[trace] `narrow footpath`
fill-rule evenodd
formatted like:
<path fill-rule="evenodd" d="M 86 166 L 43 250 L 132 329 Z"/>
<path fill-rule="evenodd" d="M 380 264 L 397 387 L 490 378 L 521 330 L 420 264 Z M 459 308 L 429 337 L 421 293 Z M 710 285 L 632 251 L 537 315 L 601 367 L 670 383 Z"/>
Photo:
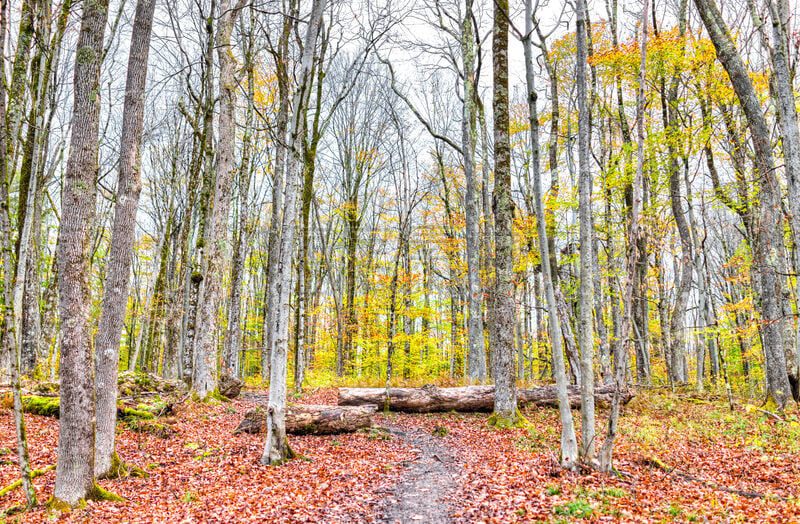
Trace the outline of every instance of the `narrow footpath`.
<path fill-rule="evenodd" d="M 416 459 L 406 464 L 406 469 L 379 506 L 377 521 L 381 523 L 416 523 L 420 522 L 443 523 L 453 522 L 451 500 L 455 493 L 455 455 L 450 447 L 446 445 L 444 439 L 433 435 L 422 428 L 415 428 L 407 431 L 396 427 L 388 427 L 389 432 L 397 439 L 401 439 L 413 448 L 417 455 Z"/>

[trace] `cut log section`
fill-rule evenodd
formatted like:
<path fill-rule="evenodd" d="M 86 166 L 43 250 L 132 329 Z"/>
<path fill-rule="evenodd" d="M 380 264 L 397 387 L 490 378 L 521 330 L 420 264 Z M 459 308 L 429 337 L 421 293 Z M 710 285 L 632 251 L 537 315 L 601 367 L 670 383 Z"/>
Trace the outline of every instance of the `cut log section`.
<path fill-rule="evenodd" d="M 494 386 L 472 386 L 441 388 L 431 385 L 426 385 L 419 388 L 389 388 L 389 410 L 418 413 L 457 411 L 462 412 L 492 412 L 494 405 Z M 343 406 L 358 406 L 372 404 L 384 406 L 386 399 L 386 390 L 382 388 L 338 388 L 338 405 Z M 541 406 L 557 406 L 556 385 L 517 390 L 518 406 L 522 408 L 530 405 Z M 595 402 L 600 407 L 610 405 L 614 392 L 614 386 L 604 386 L 595 389 Z M 568 391 L 571 407 L 580 407 L 580 386 L 569 386 Z M 634 396 L 630 390 L 626 389 L 622 393 L 622 401 L 625 405 Z"/>
<path fill-rule="evenodd" d="M 371 426 L 372 415 L 377 411 L 377 406 L 372 404 L 353 406 L 306 405 L 298 404 L 288 404 L 286 414 L 286 429 L 287 433 L 299 435 L 321 435 L 353 432 Z M 267 407 L 259 407 L 247 412 L 244 419 L 233 432 L 234 434 L 247 433 L 267 433 Z"/>

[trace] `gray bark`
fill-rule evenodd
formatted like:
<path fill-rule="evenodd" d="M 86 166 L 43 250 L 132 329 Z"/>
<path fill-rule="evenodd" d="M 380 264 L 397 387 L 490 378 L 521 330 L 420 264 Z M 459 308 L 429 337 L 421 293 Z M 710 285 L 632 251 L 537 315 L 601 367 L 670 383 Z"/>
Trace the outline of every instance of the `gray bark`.
<path fill-rule="evenodd" d="M 640 61 L 636 103 L 637 107 L 637 168 L 633 179 L 627 251 L 625 262 L 626 278 L 624 285 L 623 308 L 619 337 L 613 343 L 615 392 L 608 418 L 607 435 L 599 452 L 600 468 L 603 472 L 610 472 L 612 468 L 612 452 L 617 433 L 622 391 L 625 383 L 627 368 L 627 349 L 630 341 L 634 292 L 635 286 L 636 266 L 639 259 L 640 215 L 643 198 L 643 177 L 645 160 L 644 151 L 644 115 L 648 28 L 647 21 L 648 3 L 645 1 L 641 16 Z"/>
<path fill-rule="evenodd" d="M 781 223 L 780 210 L 780 189 L 774 170 L 774 161 L 768 125 L 747 69 L 737 50 L 727 25 L 713 0 L 693 0 L 720 60 L 727 73 L 747 120 L 755 155 L 755 166 L 760 184 L 759 191 L 758 219 L 754 257 L 754 268 L 758 274 L 761 288 L 762 339 L 765 356 L 765 370 L 769 394 L 782 410 L 785 406 L 791 389 L 787 373 L 787 365 L 784 349 L 785 320 L 782 313 L 782 292 L 781 277 L 778 272 L 783 265 L 782 255 L 783 241 L 778 229 Z"/>
<path fill-rule="evenodd" d="M 219 135 L 217 150 L 215 185 L 213 193 L 213 204 L 209 222 L 205 231 L 204 246 L 206 250 L 202 288 L 202 300 L 198 306 L 197 334 L 194 343 L 194 363 L 192 389 L 201 400 L 206 398 L 218 387 L 216 339 L 219 311 L 223 291 L 222 287 L 224 264 L 228 248 L 228 220 L 234 164 L 236 87 L 235 72 L 236 62 L 231 49 L 231 35 L 236 19 L 244 4 L 244 0 L 238 0 L 234 6 L 231 0 L 221 0 L 219 7 L 220 14 L 215 41 L 219 62 L 219 88 L 220 112 L 218 121 Z"/>
<path fill-rule="evenodd" d="M 274 329 L 268 409 L 268 432 L 263 454 L 260 461 L 264 464 L 275 464 L 280 463 L 293 456 L 286 439 L 285 411 L 286 407 L 289 306 L 291 263 L 294 252 L 294 241 L 296 225 L 299 175 L 302 164 L 302 137 L 305 133 L 303 117 L 303 107 L 311 81 L 314 50 L 321 28 L 325 0 L 314 0 L 307 30 L 305 34 L 298 87 L 292 105 L 293 111 L 287 161 L 286 182 L 283 217 L 281 231 L 279 257 L 275 275 L 278 294 L 277 300 L 278 308 L 275 312 L 273 325 L 267 328 Z"/>
<path fill-rule="evenodd" d="M 301 404 L 288 404 L 286 410 L 286 429 L 287 433 L 299 435 L 325 435 L 347 433 L 371 427 L 372 417 L 377 410 L 376 404 L 355 407 Z M 268 432 L 267 415 L 263 409 L 257 408 L 247 412 L 244 419 L 233 431 L 234 435 L 244 433 L 256 434 Z"/>
<path fill-rule="evenodd" d="M 417 388 L 392 388 L 388 390 L 381 388 L 338 388 L 338 406 L 349 406 L 384 405 L 388 397 L 390 410 L 411 413 L 426 413 L 455 411 L 460 412 L 489 412 L 493 410 L 496 387 L 489 385 L 480 385 L 439 388 L 430 384 Z M 528 389 L 519 389 L 517 398 L 518 408 L 524 408 L 532 406 L 553 407 L 558 406 L 558 385 L 549 385 Z M 581 407 L 581 394 L 579 386 L 569 386 L 565 392 L 567 405 L 577 408 Z M 612 400 L 614 393 L 614 387 L 599 387 L 594 390 L 595 399 L 607 406 Z M 634 394 L 627 390 L 623 392 L 624 402 L 630 401 Z"/>
<path fill-rule="evenodd" d="M 278 58 L 275 62 L 279 93 L 279 102 L 276 123 L 275 159 L 272 180 L 272 203 L 269 233 L 267 279 L 266 314 L 264 320 L 265 339 L 261 354 L 262 383 L 266 384 L 268 377 L 272 375 L 270 370 L 274 346 L 273 327 L 277 310 L 278 289 L 277 272 L 280 257 L 281 215 L 284 187 L 284 182 L 287 159 L 287 135 L 289 112 L 289 81 L 286 63 L 289 59 L 288 48 L 291 32 L 294 26 L 294 17 L 286 15 L 277 51 Z M 292 0 L 289 6 L 292 15 L 297 4 Z"/>
<path fill-rule="evenodd" d="M 142 137 L 147 66 L 155 0 L 138 0 L 137 5 L 128 64 L 122 130 L 120 142 L 120 166 L 117 190 L 117 198 L 101 313 L 95 343 L 95 388 L 97 427 L 96 432 L 94 474 L 99 478 L 110 473 L 115 446 L 116 424 L 117 380 L 120 342 L 127 304 L 131 262 L 135 237 L 136 217 L 142 184 L 140 178 L 140 150 Z"/>
<path fill-rule="evenodd" d="M 594 377 L 594 345 L 592 325 L 593 290 L 592 271 L 593 261 L 591 212 L 592 208 L 591 199 L 592 181 L 590 167 L 590 109 L 587 102 L 587 23 L 585 18 L 586 8 L 584 0 L 577 0 L 575 6 L 577 20 L 576 25 L 577 53 L 576 77 L 578 96 L 579 121 L 578 126 L 579 172 L 579 232 L 580 254 L 579 321 L 579 345 L 580 353 L 582 417 L 581 446 L 581 455 L 590 459 L 594 458 L 595 450 Z"/>
<path fill-rule="evenodd" d="M 239 207 L 239 216 L 236 239 L 234 245 L 231 273 L 231 284 L 228 326 L 223 352 L 223 371 L 233 377 L 239 376 L 240 370 L 239 354 L 241 350 L 241 308 L 242 288 L 245 271 L 245 260 L 248 248 L 248 232 L 247 221 L 249 217 L 249 188 L 251 173 L 251 135 L 253 126 L 254 104 L 254 80 L 250 44 L 248 44 L 245 60 L 245 67 L 247 67 L 247 90 L 248 94 L 245 127 L 242 148 L 242 159 L 239 169 L 238 189 Z"/>
<path fill-rule="evenodd" d="M 53 499 L 74 507 L 91 494 L 94 484 L 95 413 L 93 363 L 88 322 L 89 310 L 91 306 L 89 279 L 90 272 L 90 234 L 94 220 L 94 205 L 98 150 L 100 99 L 100 68 L 108 6 L 108 0 L 99 0 L 83 4 L 81 27 L 77 41 L 74 77 L 74 100 L 70 152 L 64 177 L 60 239 L 58 248 L 60 317 L 61 321 L 60 390 L 62 406 L 59 428 L 58 455 Z"/>
<path fill-rule="evenodd" d="M 537 94 L 534 75 L 531 37 L 533 21 L 532 0 L 525 0 L 526 37 L 523 42 L 525 57 L 526 83 L 527 87 L 531 142 L 534 196 L 537 219 L 537 228 L 543 281 L 547 306 L 552 350 L 552 360 L 553 376 L 555 380 L 561 425 L 561 465 L 568 469 L 573 469 L 577 466 L 578 448 L 568 396 L 566 375 L 563 350 L 561 344 L 561 330 L 558 314 L 551 268 L 543 199 L 539 158 L 539 126 L 537 108 Z"/>
<path fill-rule="evenodd" d="M 512 198 L 509 132 L 508 53 L 508 0 L 496 0 L 494 7 L 494 21 L 492 50 L 494 79 L 493 92 L 495 171 L 495 183 L 493 208 L 495 231 L 495 288 L 494 292 L 496 343 L 493 354 L 493 374 L 496 387 L 494 416 L 499 423 L 515 423 L 517 419 L 516 406 L 516 386 L 514 364 L 514 326 L 516 315 L 516 307 L 513 277 L 513 225 L 514 203 Z"/>
<path fill-rule="evenodd" d="M 773 37 L 773 46 L 771 52 L 773 68 L 773 78 L 777 101 L 777 106 L 781 130 L 781 142 L 789 196 L 788 201 L 794 236 L 795 251 L 800 253 L 800 133 L 789 57 L 790 13 L 787 0 L 767 0 L 772 21 Z M 800 345 L 800 322 L 797 324 L 794 341 L 787 340 L 785 344 L 786 350 L 786 363 L 794 400 L 800 399 L 800 355 L 797 350 Z M 796 293 L 798 311 L 800 311 L 800 293 Z"/>
<path fill-rule="evenodd" d="M 680 143 L 680 116 L 678 110 L 679 71 L 675 70 L 672 75 L 668 93 L 664 94 L 664 86 L 662 78 L 662 111 L 667 138 L 670 203 L 681 243 L 680 276 L 676 288 L 676 297 L 669 324 L 670 332 L 671 365 L 669 371 L 673 383 L 682 383 L 688 380 L 685 340 L 685 322 L 687 305 L 692 282 L 693 271 L 692 242 L 690 230 L 682 204 L 681 179 L 678 147 Z M 681 0 L 679 10 L 679 54 L 683 56 L 685 47 L 683 40 L 686 30 L 686 0 Z"/>
<path fill-rule="evenodd" d="M 462 26 L 461 45 L 463 58 L 464 78 L 464 99 L 462 115 L 462 146 L 465 180 L 464 206 L 465 210 L 465 234 L 466 240 L 468 315 L 468 339 L 467 378 L 474 381 L 485 381 L 487 376 L 486 359 L 482 315 L 482 296 L 479 253 L 480 248 L 479 231 L 479 220 L 476 202 L 476 180 L 474 164 L 474 153 L 476 138 L 476 117 L 475 104 L 476 90 L 474 74 L 475 53 L 473 44 L 474 38 L 472 24 L 472 0 L 466 0 L 466 8 Z"/>
<path fill-rule="evenodd" d="M 21 395 L 20 378 L 20 353 L 19 336 L 16 325 L 13 282 L 20 277 L 15 272 L 13 254 L 13 245 L 11 239 L 9 176 L 7 147 L 10 141 L 8 116 L 5 103 L 5 75 L 2 76 L 3 84 L 0 88 L 0 152 L 3 156 L 0 160 L 0 235 L 3 276 L 2 304 L 3 308 L 3 329 L 0 333 L 0 378 L 8 377 L 11 383 L 13 412 L 18 460 L 18 465 L 28 507 L 36 506 L 36 495 L 32 481 Z M 7 5 L 3 2 L 0 6 L 0 57 L 5 50 L 5 38 L 8 21 L 7 16 Z"/>

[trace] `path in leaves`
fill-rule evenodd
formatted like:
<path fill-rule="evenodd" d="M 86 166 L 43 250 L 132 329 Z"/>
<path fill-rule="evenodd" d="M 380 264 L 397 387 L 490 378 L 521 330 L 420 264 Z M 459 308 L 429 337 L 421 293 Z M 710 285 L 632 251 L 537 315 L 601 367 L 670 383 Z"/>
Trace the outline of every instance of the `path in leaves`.
<path fill-rule="evenodd" d="M 446 523 L 452 521 L 450 501 L 456 492 L 455 478 L 456 458 L 451 447 L 443 443 L 442 439 L 419 427 L 407 430 L 394 426 L 388 426 L 389 432 L 397 439 L 412 447 L 412 451 L 417 456 L 407 466 L 378 508 L 378 522 L 395 524 L 399 523 L 428 522 Z"/>
<path fill-rule="evenodd" d="M 524 410 L 530 427 L 500 431 L 487 426 L 487 414 L 377 414 L 375 425 L 393 428 L 392 439 L 373 431 L 329 436 L 290 436 L 291 445 L 303 458 L 278 467 L 262 466 L 259 461 L 264 445 L 264 435 L 231 435 L 247 410 L 266 402 L 266 391 L 254 391 L 225 404 L 178 404 L 173 415 L 158 420 L 173 430 L 169 439 L 135 431 L 121 423 L 117 449 L 124 459 L 145 469 L 151 477 L 99 481 L 101 486 L 127 499 L 123 503 L 91 502 L 58 522 L 309 522 L 371 523 L 376 522 L 636 522 L 800 522 L 800 425 L 797 412 L 786 413 L 783 421 L 751 409 L 731 413 L 723 396 L 686 400 L 674 395 L 643 394 L 626 407 L 615 452 L 615 464 L 626 476 L 613 478 L 593 471 L 573 475 L 558 466 L 559 426 L 557 409 Z M 33 468 L 42 469 L 56 462 L 58 420 L 30 415 L 27 419 Z M 12 415 L 8 409 L 0 409 L 0 489 L 18 479 Z M 336 404 L 336 389 L 315 389 L 297 401 L 312 404 Z M 56 472 L 49 471 L 34 481 L 40 502 L 51 496 Z M 24 499 L 20 489 L 0 498 L 0 523 L 4 512 Z M 54 522 L 41 507 L 24 514 L 24 523 Z M 754 499 L 712 486 L 764 495 Z M 653 464 L 654 456 L 670 468 L 665 470 Z"/>

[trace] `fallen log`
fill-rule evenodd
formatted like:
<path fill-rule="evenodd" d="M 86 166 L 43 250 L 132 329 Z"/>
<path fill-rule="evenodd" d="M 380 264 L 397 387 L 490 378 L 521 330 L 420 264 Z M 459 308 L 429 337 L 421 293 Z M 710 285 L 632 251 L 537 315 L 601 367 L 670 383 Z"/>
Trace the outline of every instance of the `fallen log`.
<path fill-rule="evenodd" d="M 286 414 L 286 429 L 287 433 L 299 435 L 320 435 L 353 432 L 363 428 L 370 427 L 372 415 L 378 410 L 375 404 L 352 407 L 316 405 L 288 404 Z M 244 418 L 232 434 L 249 433 L 267 433 L 267 407 L 259 407 L 247 412 Z"/>
<path fill-rule="evenodd" d="M 389 388 L 389 410 L 418 413 L 455 411 L 464 412 L 492 412 L 494 404 L 494 386 L 486 385 L 440 388 L 430 384 L 417 388 Z M 386 399 L 386 390 L 382 388 L 338 388 L 338 405 L 343 406 L 358 406 L 372 404 L 384 406 Z M 529 406 L 557 406 L 556 385 L 517 390 L 518 406 L 522 408 Z M 603 386 L 595 389 L 595 401 L 599 408 L 610 405 L 614 391 L 614 386 Z M 580 386 L 568 386 L 568 395 L 572 407 L 580 407 Z M 632 390 L 625 389 L 622 393 L 622 401 L 625 405 L 633 396 Z"/>

